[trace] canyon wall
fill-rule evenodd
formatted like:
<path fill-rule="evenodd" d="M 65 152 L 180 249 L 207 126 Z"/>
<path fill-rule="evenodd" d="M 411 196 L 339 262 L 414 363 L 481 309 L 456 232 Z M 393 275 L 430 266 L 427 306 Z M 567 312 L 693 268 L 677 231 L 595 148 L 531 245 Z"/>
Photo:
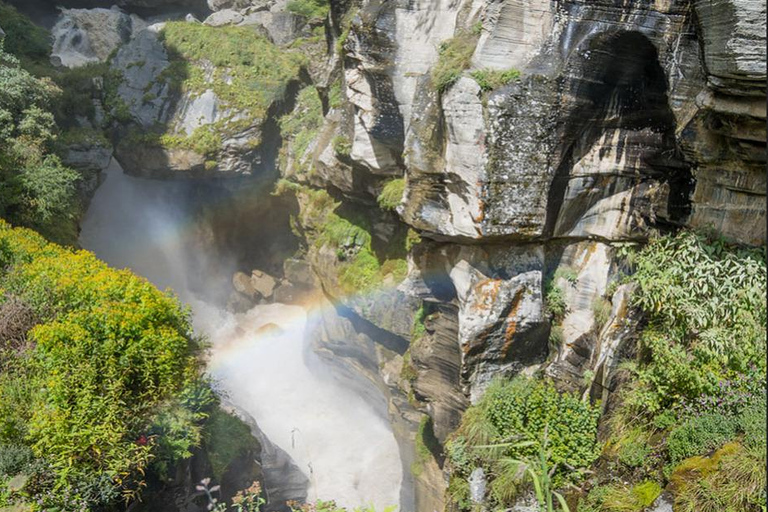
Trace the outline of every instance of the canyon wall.
<path fill-rule="evenodd" d="M 278 145 L 282 193 L 295 195 L 300 210 L 294 227 L 304 242 L 298 257 L 310 264 L 318 285 L 337 308 L 313 339 L 316 350 L 375 382 L 389 400 L 389 412 L 404 445 L 415 437 L 423 414 L 438 442 L 444 442 L 493 377 L 544 371 L 562 387 L 606 398 L 611 388 L 611 371 L 638 321 L 628 303 L 629 287 L 618 282 L 623 270 L 616 252 L 626 244 L 641 243 L 657 232 L 684 227 L 714 230 L 730 240 L 752 246 L 766 243 L 765 3 L 758 0 L 555 1 L 535 0 L 333 0 L 328 19 L 303 23 L 284 12 L 285 2 L 248 2 L 210 5 L 216 12 L 206 25 L 250 27 L 282 48 L 309 56 L 261 118 L 238 123 L 214 154 L 204 155 L 192 148 L 149 146 L 118 135 L 116 156 L 129 172 L 169 178 L 229 175 L 276 179 L 271 167 Z M 126 78 L 116 93 L 128 110 L 115 123 L 117 135 L 159 126 L 177 135 L 245 118 L 222 104 L 213 84 L 228 74 L 202 59 L 190 63 L 210 86 L 208 90 L 174 90 L 162 76 L 181 57 L 169 51 L 160 25 L 140 26 L 128 35 L 109 64 Z M 442 510 L 445 481 L 439 454 L 415 473 L 415 509 Z M 315 86 L 320 121 L 309 131 L 280 130 L 279 117 L 292 111 L 300 121 L 309 109 L 294 98 L 300 89 Z M 553 285 L 563 290 L 565 311 L 554 316 L 545 298 Z M 462 55 L 445 80 L 446 55 Z M 388 189 L 396 191 L 394 205 L 380 200 Z M 351 273 L 369 271 L 364 281 Z M 362 266 L 372 256 L 380 263 Z"/>

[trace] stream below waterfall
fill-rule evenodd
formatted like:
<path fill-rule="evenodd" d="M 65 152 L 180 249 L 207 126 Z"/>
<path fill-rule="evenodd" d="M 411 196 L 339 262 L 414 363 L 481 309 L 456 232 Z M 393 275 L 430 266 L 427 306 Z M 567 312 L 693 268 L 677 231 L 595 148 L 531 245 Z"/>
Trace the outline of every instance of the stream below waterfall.
<path fill-rule="evenodd" d="M 114 160 L 106 172 L 105 180 L 96 192 L 83 222 L 80 243 L 112 266 L 129 268 L 161 288 L 171 287 L 183 301 L 191 306 L 196 331 L 209 337 L 212 347 L 209 363 L 209 373 L 224 393 L 226 401 L 254 418 L 267 438 L 290 456 L 309 481 L 308 500 L 333 499 L 341 506 L 352 507 L 372 504 L 379 510 L 399 503 L 403 472 L 398 446 L 390 425 L 379 411 L 334 375 L 334 368 L 324 362 L 309 348 L 306 333 L 317 324 L 311 309 L 279 304 L 261 305 L 239 314 L 231 313 L 211 298 L 223 290 L 229 289 L 237 258 L 211 250 L 209 240 L 215 237 L 215 227 L 199 225 L 200 211 L 221 207 L 221 197 L 211 201 L 201 190 L 207 185 L 190 181 L 161 181 L 128 176 Z M 272 244 L 274 240 L 263 240 L 262 244 Z"/>

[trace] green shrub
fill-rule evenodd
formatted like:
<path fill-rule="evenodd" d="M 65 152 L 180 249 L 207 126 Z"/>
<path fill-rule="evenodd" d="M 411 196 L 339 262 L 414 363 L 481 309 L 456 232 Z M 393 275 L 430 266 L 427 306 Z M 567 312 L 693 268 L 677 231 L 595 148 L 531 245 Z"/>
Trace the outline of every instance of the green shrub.
<path fill-rule="evenodd" d="M 280 119 L 279 123 L 282 137 L 290 141 L 290 145 L 286 149 L 286 155 L 290 155 L 293 160 L 301 160 L 305 155 L 311 144 L 315 140 L 324 121 L 322 103 L 316 89 L 312 86 L 303 88 L 298 94 L 294 110 Z M 283 162 L 283 168 L 288 162 Z"/>
<path fill-rule="evenodd" d="M 465 412 L 456 436 L 446 447 L 449 458 L 457 473 L 469 476 L 465 472 L 482 465 L 488 474 L 519 481 L 520 476 L 514 460 L 539 460 L 541 444 L 546 432 L 547 446 L 545 451 L 546 459 L 540 463 L 551 469 L 555 487 L 567 480 L 579 478 L 580 469 L 586 468 L 595 461 L 599 453 L 597 438 L 597 423 L 600 413 L 599 405 L 594 406 L 582 401 L 574 394 L 558 392 L 551 383 L 518 376 L 512 381 L 497 379 L 489 386 L 481 400 Z M 506 494 L 507 504 L 511 503 L 511 497 Z"/>
<path fill-rule="evenodd" d="M 736 436 L 738 426 L 736 419 L 717 413 L 709 413 L 689 419 L 679 426 L 672 430 L 667 440 L 668 452 L 673 465 L 695 455 L 701 455 L 717 448 Z"/>
<path fill-rule="evenodd" d="M 35 457 L 32 451 L 28 446 L 17 444 L 2 444 L 0 447 L 0 478 L 14 476 L 21 472 L 32 463 Z"/>
<path fill-rule="evenodd" d="M 443 93 L 458 80 L 466 69 L 470 66 L 472 57 L 479 38 L 479 34 L 472 32 L 464 32 L 442 43 L 440 47 L 438 61 L 435 65 L 432 71 L 432 81 L 438 92 Z"/>
<path fill-rule="evenodd" d="M 57 128 L 49 108 L 60 92 L 50 81 L 37 79 L 20 67 L 18 60 L 0 50 L 0 215 L 14 223 L 36 228 L 52 236 L 61 234 L 64 242 L 74 242 L 76 231 L 74 216 L 77 210 L 75 187 L 80 175 L 64 166 L 53 152 Z M 64 233 L 67 227 L 72 228 L 69 233 Z"/>
<path fill-rule="evenodd" d="M 94 494 L 105 495 L 104 481 L 109 480 L 115 493 L 130 498 L 140 490 L 143 475 L 158 448 L 150 431 L 163 409 L 200 377 L 199 346 L 192 335 L 188 311 L 180 306 L 175 297 L 159 291 L 146 281 L 125 270 L 112 270 L 88 252 L 68 250 L 47 242 L 34 232 L 0 223 L 0 245 L 12 266 L 0 279 L 0 289 L 21 299 L 33 309 L 40 321 L 28 334 L 35 346 L 29 353 L 12 361 L 0 375 L 0 444 L 26 444 L 53 469 L 54 476 L 49 485 L 55 485 L 57 490 L 70 489 L 84 482 L 94 482 Z M 47 507 L 61 506 L 59 492 L 44 500 Z"/>
<path fill-rule="evenodd" d="M 506 85 L 520 77 L 520 72 L 514 69 L 500 70 L 483 69 L 472 72 L 471 74 L 482 90 L 486 92 L 494 90 Z"/>
<path fill-rule="evenodd" d="M 26 62 L 47 62 L 51 49 L 50 34 L 43 28 L 35 24 L 26 16 L 18 12 L 16 8 L 0 1 L 0 27 L 5 33 L 3 44 L 5 50 Z"/>
<path fill-rule="evenodd" d="M 621 438 L 616 444 L 616 448 L 619 461 L 626 466 L 631 468 L 640 467 L 645 463 L 652 450 L 649 444 L 650 437 L 649 433 L 638 427 L 631 429 L 625 434 Z"/>
<path fill-rule="evenodd" d="M 519 377 L 511 381 L 497 380 L 487 390 L 483 398 L 478 405 L 485 419 L 490 422 L 498 432 L 498 438 L 490 441 L 500 441 L 519 435 L 530 441 L 539 441 L 542 437 L 545 427 L 548 427 L 549 447 L 551 451 L 551 463 L 558 465 L 567 465 L 573 468 L 587 468 L 596 458 L 598 451 L 596 432 L 600 409 L 582 401 L 574 394 L 558 392 L 550 383 Z M 520 454 L 526 456 L 536 456 L 535 448 L 520 449 Z"/>
<path fill-rule="evenodd" d="M 551 316 L 554 322 L 561 322 L 568 310 L 563 289 L 558 285 L 555 279 L 549 279 L 544 286 L 544 290 L 546 309 Z"/>
<path fill-rule="evenodd" d="M 333 147 L 336 154 L 345 157 L 349 157 L 351 153 L 352 149 L 352 144 L 348 137 L 342 136 L 344 135 L 335 136 L 332 142 Z"/>
<path fill-rule="evenodd" d="M 738 248 L 697 233 L 683 231 L 676 235 L 656 238 L 630 259 L 636 270 L 632 279 L 639 287 L 632 301 L 650 316 L 650 327 L 643 332 L 636 390 L 627 400 L 637 411 L 657 413 L 680 402 L 718 394 L 719 382 L 750 372 L 765 381 L 766 272 L 765 253 L 760 250 Z"/>
<path fill-rule="evenodd" d="M 394 179 L 387 182 L 377 200 L 380 207 L 385 210 L 395 210 L 401 201 L 405 190 L 405 178 L 397 178 L 399 179 Z"/>
<path fill-rule="evenodd" d="M 289 12 L 303 16 L 310 19 L 315 19 L 324 18 L 328 15 L 330 7 L 330 0 L 290 0 L 287 5 L 286 10 Z"/>

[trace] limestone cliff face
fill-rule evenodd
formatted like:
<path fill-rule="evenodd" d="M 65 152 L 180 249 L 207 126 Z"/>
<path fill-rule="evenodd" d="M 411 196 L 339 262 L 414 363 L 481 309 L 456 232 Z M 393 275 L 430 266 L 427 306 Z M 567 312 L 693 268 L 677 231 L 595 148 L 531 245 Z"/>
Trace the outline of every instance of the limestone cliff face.
<path fill-rule="evenodd" d="M 542 369 L 563 386 L 602 396 L 608 392 L 610 369 L 637 321 L 628 305 L 629 289 L 611 285 L 621 271 L 615 251 L 623 243 L 644 241 L 655 231 L 672 227 L 713 228 L 734 241 L 756 245 L 765 243 L 765 3 L 751 0 L 639 2 L 508 0 L 374 1 L 334 2 L 331 20 L 344 102 L 326 111 L 326 123 L 307 155 L 315 170 L 311 174 L 288 173 L 292 180 L 333 191 L 347 204 L 369 209 L 388 180 L 403 177 L 407 183 L 397 215 L 423 238 L 409 253 L 409 276 L 397 289 L 425 304 L 424 335 L 412 340 L 408 353 L 414 374 L 400 384 L 415 397 L 417 407 L 431 416 L 436 436 L 442 441 L 456 426 L 465 406 L 479 397 L 492 377 Z M 438 63 L 440 45 L 458 36 L 470 42 L 471 62 L 443 92 L 438 91 L 431 72 Z M 548 285 L 563 289 L 567 313 L 554 325 L 545 300 Z M 519 70 L 519 79 L 484 91 L 482 72 Z M 310 263 L 326 271 L 333 266 L 310 255 Z M 406 307 L 403 302 L 378 306 L 391 312 Z M 356 311 L 364 317 L 377 309 L 377 304 Z M 585 387 L 582 379 L 588 370 L 593 382 Z"/>

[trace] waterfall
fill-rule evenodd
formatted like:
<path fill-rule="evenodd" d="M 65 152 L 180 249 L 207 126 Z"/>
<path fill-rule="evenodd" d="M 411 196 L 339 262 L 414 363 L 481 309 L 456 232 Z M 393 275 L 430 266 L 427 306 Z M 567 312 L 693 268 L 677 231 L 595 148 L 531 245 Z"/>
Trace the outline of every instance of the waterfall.
<path fill-rule="evenodd" d="M 235 259 L 216 254 L 205 240 L 211 229 L 200 225 L 199 211 L 222 206 L 207 200 L 200 188 L 206 186 L 192 181 L 158 181 L 129 176 L 113 161 L 85 216 L 80 239 L 81 245 L 113 266 L 130 268 L 162 288 L 171 287 L 183 301 L 192 305 L 195 330 L 209 337 L 212 347 L 208 371 L 231 404 L 253 417 L 270 441 L 286 452 L 309 480 L 308 499 L 337 500 L 338 505 L 350 507 L 372 504 L 379 509 L 398 504 L 403 476 L 403 470 L 395 437 L 383 414 L 354 390 L 335 377 L 333 367 L 327 365 L 308 347 L 306 332 L 318 324 L 310 308 L 277 304 L 256 306 L 245 313 L 234 314 L 217 305 L 209 292 L 229 287 Z"/>

